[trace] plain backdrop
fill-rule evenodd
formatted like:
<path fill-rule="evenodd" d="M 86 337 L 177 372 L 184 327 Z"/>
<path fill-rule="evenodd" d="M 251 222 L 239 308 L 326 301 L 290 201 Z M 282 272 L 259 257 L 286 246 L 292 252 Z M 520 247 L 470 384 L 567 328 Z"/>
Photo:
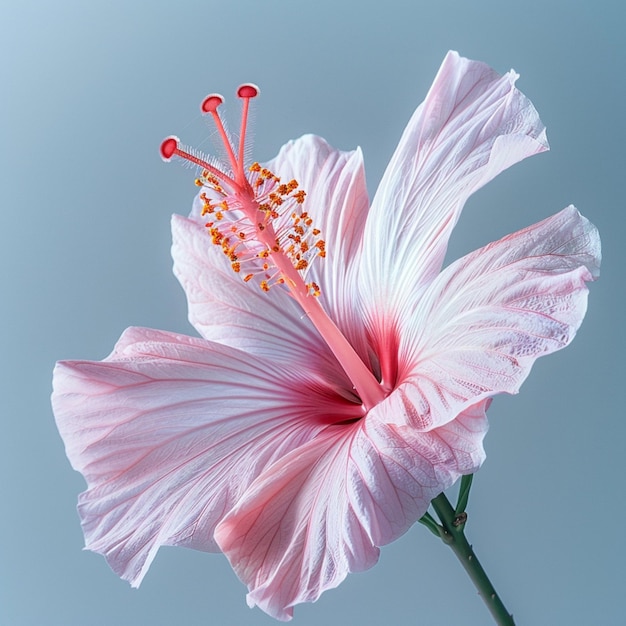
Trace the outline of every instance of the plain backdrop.
<path fill-rule="evenodd" d="M 162 138 L 174 132 L 187 142 L 209 148 L 197 105 L 211 90 L 223 93 L 237 115 L 234 91 L 240 82 L 255 81 L 263 91 L 256 110 L 255 159 L 268 160 L 288 140 L 313 131 L 341 149 L 363 147 L 371 195 L 412 111 L 423 98 L 448 48 L 488 63 L 502 73 L 513 67 L 522 75 L 518 87 L 531 98 L 546 125 L 552 149 L 505 172 L 471 199 L 453 236 L 449 260 L 574 204 L 601 229 L 604 257 L 601 280 L 591 286 L 588 315 L 573 345 L 538 362 L 519 396 L 498 398 L 491 407 L 486 462 L 475 479 L 466 533 L 519 625 L 624 625 L 625 557 L 624 443 L 624 274 L 625 16 L 622 3 L 537 0 L 417 1 L 158 0 L 0 1 L 0 97 L 2 325 L 2 427 L 0 439 L 0 624 L 9 626 L 266 625 L 274 621 L 245 603 L 245 590 L 223 556 L 170 548 L 161 550 L 139 591 L 117 578 L 99 555 L 85 551 L 74 503 L 85 482 L 69 465 L 50 410 L 51 371 L 57 358 L 101 359 L 129 324 L 195 334 L 187 322 L 184 296 L 171 272 L 169 221 L 171 212 L 186 214 L 196 190 L 190 170 L 161 163 L 157 149 Z M 491 620 L 451 551 L 418 524 L 397 542 L 382 549 L 381 561 L 368 572 L 353 575 L 314 604 L 297 607 L 295 625 L 484 625 Z"/>

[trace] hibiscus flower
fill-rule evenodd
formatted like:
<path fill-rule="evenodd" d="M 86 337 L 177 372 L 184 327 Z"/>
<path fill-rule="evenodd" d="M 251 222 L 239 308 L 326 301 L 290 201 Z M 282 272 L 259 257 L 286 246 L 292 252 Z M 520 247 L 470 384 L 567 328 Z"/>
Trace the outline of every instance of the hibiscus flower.
<path fill-rule="evenodd" d="M 535 359 L 570 343 L 586 312 L 587 282 L 597 275 L 601 252 L 597 230 L 572 207 L 476 251 L 442 269 L 448 239 L 468 196 L 507 167 L 548 147 L 544 128 L 531 102 L 515 88 L 515 72 L 500 76 L 488 66 L 448 53 L 426 98 L 410 120 L 370 206 L 367 198 L 361 151 L 341 152 L 311 134 L 286 144 L 272 162 L 244 167 L 247 110 L 258 89 L 248 84 L 239 89 L 245 110 L 238 145 L 229 138 L 219 118 L 220 95 L 207 96 L 201 108 L 213 118 L 226 145 L 226 165 L 185 148 L 172 136 L 162 144 L 162 155 L 200 164 L 199 193 L 189 218 L 173 216 L 173 268 L 187 295 L 190 321 L 202 338 L 142 328 L 129 328 L 104 361 L 60 361 L 54 372 L 53 408 L 69 459 L 88 482 L 78 506 L 88 549 L 103 554 L 116 573 L 137 587 L 162 544 L 223 552 L 249 590 L 248 603 L 283 621 L 291 618 L 295 604 L 314 600 L 352 573 L 375 565 L 380 547 L 398 538 L 425 513 L 432 499 L 483 463 L 487 406 L 496 393 L 516 393 Z"/>

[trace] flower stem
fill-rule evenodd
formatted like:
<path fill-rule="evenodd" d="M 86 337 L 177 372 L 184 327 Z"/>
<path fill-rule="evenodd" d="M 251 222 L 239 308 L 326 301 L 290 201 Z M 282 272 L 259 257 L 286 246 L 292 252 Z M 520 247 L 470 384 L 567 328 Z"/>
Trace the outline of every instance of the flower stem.
<path fill-rule="evenodd" d="M 430 502 L 441 522 L 440 535 L 443 542 L 450 546 L 471 579 L 498 626 L 515 626 L 512 615 L 508 612 L 497 593 L 467 540 L 464 534 L 464 527 L 467 517 L 464 512 L 457 513 L 445 495 L 442 493 Z"/>

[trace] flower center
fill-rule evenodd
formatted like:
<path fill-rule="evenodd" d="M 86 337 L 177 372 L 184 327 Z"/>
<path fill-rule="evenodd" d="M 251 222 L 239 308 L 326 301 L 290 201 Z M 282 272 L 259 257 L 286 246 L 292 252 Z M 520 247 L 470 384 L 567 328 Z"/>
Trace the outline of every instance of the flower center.
<path fill-rule="evenodd" d="M 361 360 L 345 337 L 324 310 L 318 299 L 321 294 L 320 287 L 313 281 L 306 282 L 306 275 L 314 260 L 326 257 L 325 243 L 305 206 L 306 193 L 295 179 L 284 182 L 268 169 L 255 162 L 246 169 L 244 165 L 247 126 L 250 101 L 260 93 L 256 85 L 244 84 L 236 92 L 244 103 L 238 145 L 231 140 L 217 111 L 224 98 L 218 94 L 209 94 L 201 104 L 201 112 L 212 117 L 224 145 L 230 168 L 192 149 L 182 145 L 177 137 L 171 135 L 162 142 L 160 150 L 163 159 L 168 162 L 175 156 L 199 167 L 201 171 L 195 183 L 201 188 L 202 214 L 208 220 L 205 224 L 213 244 L 220 246 L 235 272 L 246 282 L 255 282 L 266 293 L 276 284 L 286 288 L 312 322 L 347 374 L 361 400 L 364 413 L 384 399 L 386 394 L 370 370 Z"/>
<path fill-rule="evenodd" d="M 267 291 L 275 284 L 285 284 L 285 277 L 278 268 L 279 257 L 285 257 L 304 280 L 308 268 L 315 257 L 325 257 L 325 243 L 319 236 L 321 231 L 313 227 L 313 220 L 302 207 L 306 194 L 295 179 L 283 184 L 271 171 L 254 162 L 248 169 L 247 186 L 242 190 L 225 189 L 224 185 L 210 172 L 203 170 L 195 184 L 205 189 L 199 194 L 203 204 L 202 215 L 208 218 L 206 226 L 214 244 L 220 246 L 230 262 L 233 270 L 247 282 L 255 278 L 261 289 Z M 305 286 L 312 295 L 319 296 L 321 292 L 317 283 L 309 282 Z"/>

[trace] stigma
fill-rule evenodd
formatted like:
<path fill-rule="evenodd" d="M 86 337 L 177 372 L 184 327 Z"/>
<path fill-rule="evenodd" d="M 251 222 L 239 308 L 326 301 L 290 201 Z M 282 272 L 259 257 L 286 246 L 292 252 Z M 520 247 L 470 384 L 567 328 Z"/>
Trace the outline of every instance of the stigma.
<path fill-rule="evenodd" d="M 180 143 L 178 137 L 170 136 L 161 143 L 160 152 L 163 160 L 168 161 L 175 157 L 199 168 L 195 183 L 200 189 L 201 212 L 211 242 L 221 248 L 231 267 L 246 283 L 251 282 L 267 293 L 274 285 L 283 285 L 300 296 L 318 296 L 322 293 L 316 282 L 306 281 L 307 272 L 316 258 L 324 258 L 326 254 L 325 243 L 305 207 L 306 193 L 295 179 L 284 181 L 272 171 L 256 162 L 245 166 L 246 142 L 251 101 L 259 95 L 259 88 L 249 82 L 238 87 L 237 94 L 242 102 L 242 115 L 238 142 L 234 142 L 224 126 L 218 110 L 225 100 L 221 95 L 213 93 L 205 97 L 200 106 L 202 114 L 212 118 L 225 150 L 227 163 L 222 163 Z"/>

